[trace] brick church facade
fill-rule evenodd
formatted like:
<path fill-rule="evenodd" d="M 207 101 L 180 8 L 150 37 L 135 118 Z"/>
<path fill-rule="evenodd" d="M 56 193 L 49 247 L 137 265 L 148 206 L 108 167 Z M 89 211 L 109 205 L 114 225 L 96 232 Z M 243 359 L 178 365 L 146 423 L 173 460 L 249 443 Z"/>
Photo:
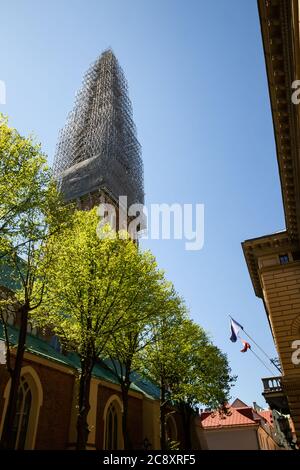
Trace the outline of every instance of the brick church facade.
<path fill-rule="evenodd" d="M 55 347 L 54 343 L 33 334 L 28 334 L 26 351 L 22 369 L 21 390 L 21 403 L 18 410 L 21 416 L 16 434 L 16 447 L 28 449 L 71 449 L 75 447 L 76 435 L 76 400 L 78 381 L 78 359 L 72 354 L 64 354 Z M 109 365 L 99 361 L 94 368 L 90 396 L 90 403 L 91 407 L 88 418 L 90 432 L 87 447 L 89 449 L 123 449 L 121 425 L 122 403 L 120 389 L 115 375 Z M 159 448 L 159 394 L 157 388 L 152 384 L 141 380 L 133 384 L 129 396 L 129 422 L 130 436 L 133 448 L 138 449 L 148 448 L 152 449 Z M 0 365 L 0 372 L 0 425 L 2 430 L 10 383 L 9 375 L 4 365 Z M 177 439 L 177 423 L 178 417 L 172 418 L 173 437 Z M 17 328 L 11 326 L 9 331 L 12 341 L 17 340 Z M 115 428 L 111 430 L 111 422 Z"/>

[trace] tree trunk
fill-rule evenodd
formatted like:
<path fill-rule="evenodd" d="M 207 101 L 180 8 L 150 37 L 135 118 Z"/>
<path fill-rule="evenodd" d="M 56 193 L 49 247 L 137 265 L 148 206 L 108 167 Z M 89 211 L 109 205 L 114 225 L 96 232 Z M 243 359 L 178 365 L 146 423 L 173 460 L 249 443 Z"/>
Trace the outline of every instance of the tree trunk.
<path fill-rule="evenodd" d="M 81 360 L 81 372 L 79 386 L 78 408 L 77 427 L 77 437 L 76 450 L 85 450 L 88 438 L 89 432 L 87 417 L 90 409 L 90 400 L 89 402 L 90 389 L 92 370 L 94 365 L 94 361 L 90 358 L 86 358 Z"/>
<path fill-rule="evenodd" d="M 181 409 L 181 414 L 183 423 L 184 437 L 185 450 L 191 450 L 192 446 L 191 437 L 191 419 L 192 411 L 188 404 L 182 403 L 180 407 Z"/>
<path fill-rule="evenodd" d="M 29 305 L 27 303 L 19 309 L 21 323 L 19 333 L 18 344 L 14 366 L 11 376 L 11 384 L 7 407 L 3 429 L 1 440 L 1 449 L 14 449 L 15 445 L 15 437 L 13 431 L 13 427 L 15 420 L 17 409 L 18 392 L 20 383 L 21 372 L 26 342 L 29 309 Z"/>
<path fill-rule="evenodd" d="M 161 450 L 166 450 L 167 446 L 166 435 L 166 402 L 165 404 L 166 398 L 166 391 L 165 386 L 163 380 L 161 380 L 160 393 L 160 444 Z"/>
<path fill-rule="evenodd" d="M 128 397 L 129 387 L 130 386 L 126 385 L 121 387 L 122 393 L 123 410 L 122 419 L 122 430 L 124 445 L 124 449 L 126 450 L 130 450 L 132 449 L 132 445 L 128 430 Z"/>

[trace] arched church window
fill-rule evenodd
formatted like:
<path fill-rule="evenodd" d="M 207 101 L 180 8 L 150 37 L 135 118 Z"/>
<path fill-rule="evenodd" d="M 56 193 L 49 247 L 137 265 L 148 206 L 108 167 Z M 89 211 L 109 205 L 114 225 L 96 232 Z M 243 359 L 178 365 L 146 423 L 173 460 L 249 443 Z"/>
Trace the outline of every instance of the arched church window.
<path fill-rule="evenodd" d="M 15 446 L 14 444 L 15 449 L 23 450 L 25 446 L 26 439 L 28 428 L 29 421 L 32 402 L 32 393 L 29 385 L 25 377 L 21 377 L 20 384 L 18 392 L 17 405 L 17 410 L 13 426 L 12 431 L 14 438 Z"/>
<path fill-rule="evenodd" d="M 113 402 L 111 403 L 108 409 L 106 419 L 106 435 L 105 446 L 106 450 L 117 450 L 118 448 L 118 438 L 119 418 L 118 413 L 116 407 Z"/>
<path fill-rule="evenodd" d="M 16 416 L 11 430 L 13 434 L 14 444 L 14 449 L 34 449 L 35 445 L 40 409 L 43 402 L 43 389 L 38 375 L 34 369 L 30 366 L 24 366 L 21 371 L 20 385 L 18 390 Z M 3 394 L 4 402 L 3 412 L 0 418 L 0 438 L 2 434 L 5 417 L 9 399 L 9 393 L 11 385 L 11 378 L 7 383 Z"/>

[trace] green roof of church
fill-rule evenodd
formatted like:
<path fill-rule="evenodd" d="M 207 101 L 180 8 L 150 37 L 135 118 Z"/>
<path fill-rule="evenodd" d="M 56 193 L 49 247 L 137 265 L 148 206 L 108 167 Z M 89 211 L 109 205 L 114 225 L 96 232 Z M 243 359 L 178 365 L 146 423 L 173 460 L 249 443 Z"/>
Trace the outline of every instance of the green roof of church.
<path fill-rule="evenodd" d="M 26 350 L 33 354 L 76 370 L 80 370 L 80 361 L 78 355 L 72 352 L 71 353 L 63 354 L 58 351 L 50 344 L 41 338 L 27 333 L 26 346 Z M 149 398 L 155 399 L 159 399 L 159 390 L 156 385 L 136 373 L 132 373 L 132 380 L 131 389 L 135 391 L 143 394 Z M 110 361 L 100 361 L 93 367 L 93 375 L 94 377 L 111 383 L 118 384 L 118 379 L 112 368 Z M 9 325 L 8 326 L 9 341 L 13 345 L 17 344 L 18 334 L 18 329 Z M 0 339 L 4 340 L 3 324 L 0 321 Z"/>

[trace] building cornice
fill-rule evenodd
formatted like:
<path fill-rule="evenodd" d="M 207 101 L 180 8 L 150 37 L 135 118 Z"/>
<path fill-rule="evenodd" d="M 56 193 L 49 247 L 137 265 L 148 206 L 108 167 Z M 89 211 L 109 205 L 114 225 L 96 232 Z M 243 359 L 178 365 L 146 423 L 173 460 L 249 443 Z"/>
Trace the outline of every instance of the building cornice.
<path fill-rule="evenodd" d="M 242 245 L 255 293 L 259 297 L 263 297 L 258 268 L 258 255 L 280 251 L 286 247 L 297 244 L 299 250 L 300 228 L 300 175 L 299 144 L 300 140 L 299 129 L 299 106 L 292 103 L 292 85 L 293 81 L 300 78 L 300 62 L 298 2 L 297 0 L 258 0 L 258 6 L 267 76 L 278 164 L 286 226 L 286 231 L 245 241 Z"/>
<path fill-rule="evenodd" d="M 299 148 L 298 121 L 299 107 L 292 103 L 292 82 L 297 79 L 298 59 L 295 51 L 299 52 L 298 2 L 293 0 L 258 0 L 258 4 L 264 52 L 269 91 L 275 138 L 278 165 L 280 178 L 286 225 L 288 233 L 291 239 L 299 239 L 300 229 L 300 169 L 298 152 Z"/>

